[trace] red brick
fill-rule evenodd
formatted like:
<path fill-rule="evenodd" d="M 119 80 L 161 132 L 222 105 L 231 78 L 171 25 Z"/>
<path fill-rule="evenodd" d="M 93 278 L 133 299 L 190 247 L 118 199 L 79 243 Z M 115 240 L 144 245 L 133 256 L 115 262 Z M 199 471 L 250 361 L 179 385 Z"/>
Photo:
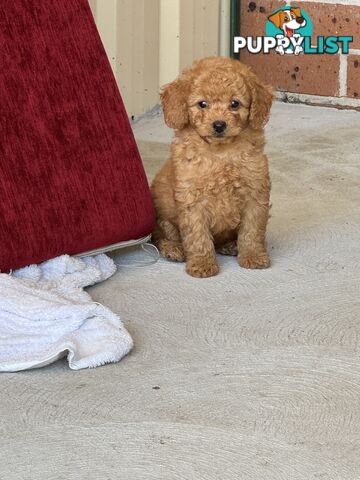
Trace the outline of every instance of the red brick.
<path fill-rule="evenodd" d="M 276 9 L 286 5 L 286 2 L 281 0 L 260 0 L 254 1 L 246 0 L 242 0 L 241 4 L 240 21 L 240 36 L 256 36 L 265 35 L 266 29 L 266 22 L 269 15 Z"/>
<path fill-rule="evenodd" d="M 291 92 L 330 96 L 339 96 L 339 57 L 335 55 L 302 55 L 297 57 L 289 56 L 281 57 L 273 53 L 269 55 L 251 55 L 245 50 L 240 53 L 240 59 L 251 66 L 263 80 L 271 84 L 277 89 Z M 341 35 L 353 36 L 353 42 L 350 48 L 360 48 L 360 6 L 331 4 L 315 1 L 294 1 L 290 5 L 300 7 L 310 15 L 314 26 L 314 37 L 320 36 Z M 286 4 L 284 0 L 242 0 L 241 5 L 241 16 L 240 35 L 245 36 L 265 35 L 266 18 L 275 10 Z M 355 55 L 350 55 L 348 59 L 348 95 L 355 98 L 360 97 L 360 57 Z"/>
<path fill-rule="evenodd" d="M 360 55 L 349 55 L 348 60 L 348 77 L 347 82 L 348 80 L 347 95 L 350 97 L 356 98 L 360 98 Z"/>
<path fill-rule="evenodd" d="M 339 96 L 339 55 L 315 55 L 281 56 L 273 52 L 268 55 L 262 54 L 253 55 L 242 50 L 240 58 L 241 61 L 251 66 L 263 81 L 272 85 L 278 90 L 327 96 Z"/>
<path fill-rule="evenodd" d="M 330 4 L 319 2 L 297 2 L 295 1 L 290 4 L 295 7 L 299 7 L 306 11 L 312 20 L 314 28 L 313 37 L 334 35 L 353 36 L 353 42 L 350 48 L 360 48 L 360 6 L 348 6 L 336 4 Z M 274 10 L 286 5 L 285 1 L 279 0 L 256 0 L 254 1 L 244 0 L 241 3 L 240 32 L 241 36 L 256 35 L 264 35 L 267 18 Z"/>

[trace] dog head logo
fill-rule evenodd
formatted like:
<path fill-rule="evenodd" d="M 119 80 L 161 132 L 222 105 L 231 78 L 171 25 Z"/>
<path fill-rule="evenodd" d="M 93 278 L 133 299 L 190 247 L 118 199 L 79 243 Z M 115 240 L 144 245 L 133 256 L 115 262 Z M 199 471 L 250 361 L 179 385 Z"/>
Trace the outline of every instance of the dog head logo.
<path fill-rule="evenodd" d="M 277 53 L 284 55 L 298 55 L 304 51 L 302 44 L 302 38 L 307 36 L 311 38 L 312 32 L 312 23 L 308 15 L 301 8 L 288 6 L 276 10 L 269 16 L 266 26 L 266 34 L 269 36 L 275 37 L 278 41 Z"/>
<path fill-rule="evenodd" d="M 282 30 L 287 37 L 293 36 L 296 31 L 306 25 L 306 19 L 302 16 L 300 8 L 291 8 L 288 10 L 281 10 L 274 13 L 268 18 L 276 27 Z"/>

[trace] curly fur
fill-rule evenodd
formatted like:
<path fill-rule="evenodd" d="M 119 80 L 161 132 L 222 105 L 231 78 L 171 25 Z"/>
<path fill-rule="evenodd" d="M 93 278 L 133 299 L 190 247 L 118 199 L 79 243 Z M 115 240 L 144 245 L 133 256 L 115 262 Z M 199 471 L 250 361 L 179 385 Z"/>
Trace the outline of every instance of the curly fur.
<path fill-rule="evenodd" d="M 163 256 L 176 261 L 186 261 L 186 271 L 194 277 L 208 277 L 216 274 L 219 270 L 215 252 L 237 256 L 240 266 L 247 268 L 266 268 L 271 264 L 266 250 L 265 239 L 266 227 L 269 215 L 270 182 L 267 158 L 264 154 L 264 127 L 268 119 L 273 97 L 272 88 L 262 84 L 253 72 L 239 61 L 221 57 L 211 57 L 197 61 L 177 79 L 163 88 L 161 98 L 166 124 L 175 130 L 175 137 L 171 146 L 171 156 L 155 177 L 151 187 L 157 218 L 157 225 L 153 235 L 153 240 Z M 227 122 L 226 130 L 220 135 L 214 131 L 213 123 L 218 121 Z M 237 100 L 240 104 L 237 109 L 231 108 L 231 100 Z M 207 101 L 207 108 L 200 108 L 199 101 Z"/>

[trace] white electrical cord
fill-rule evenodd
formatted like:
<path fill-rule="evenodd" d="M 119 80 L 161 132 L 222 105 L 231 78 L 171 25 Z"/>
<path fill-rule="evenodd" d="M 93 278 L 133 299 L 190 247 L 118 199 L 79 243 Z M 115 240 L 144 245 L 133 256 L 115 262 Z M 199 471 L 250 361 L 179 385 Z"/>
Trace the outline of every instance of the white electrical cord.
<path fill-rule="evenodd" d="M 121 263 L 117 261 L 115 261 L 115 265 L 118 267 L 135 268 L 139 268 L 149 266 L 155 264 L 159 260 L 160 256 L 160 254 L 156 246 L 152 244 L 148 243 L 144 243 L 140 245 L 142 250 L 146 255 L 147 256 L 153 259 L 147 262 L 135 261 L 131 263 Z"/>

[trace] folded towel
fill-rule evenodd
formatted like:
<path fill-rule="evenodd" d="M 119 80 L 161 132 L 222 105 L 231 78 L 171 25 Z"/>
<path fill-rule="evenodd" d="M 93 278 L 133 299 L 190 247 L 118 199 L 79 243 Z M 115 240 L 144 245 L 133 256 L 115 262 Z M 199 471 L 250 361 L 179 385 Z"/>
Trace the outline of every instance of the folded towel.
<path fill-rule="evenodd" d="M 118 361 L 131 350 L 133 344 L 130 336 L 123 326 L 120 318 L 107 308 L 98 303 L 92 302 L 91 296 L 82 289 L 108 278 L 117 270 L 114 261 L 104 254 L 93 257 L 76 258 L 64 255 L 37 265 L 32 265 L 13 272 L 11 275 L 0 273 L 0 371 L 17 371 L 46 365 L 66 355 L 71 368 L 76 370 Z"/>

